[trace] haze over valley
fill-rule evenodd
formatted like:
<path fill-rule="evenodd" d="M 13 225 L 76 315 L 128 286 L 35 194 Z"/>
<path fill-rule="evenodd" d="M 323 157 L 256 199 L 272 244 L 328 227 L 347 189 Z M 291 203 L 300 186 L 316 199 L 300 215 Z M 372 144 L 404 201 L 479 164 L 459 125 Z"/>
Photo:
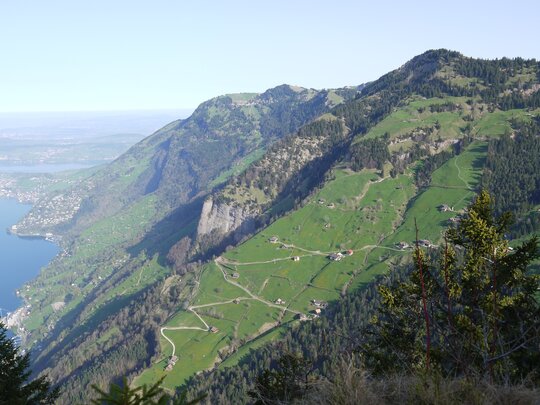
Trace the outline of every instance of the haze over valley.
<path fill-rule="evenodd" d="M 97 165 L 112 161 L 134 144 L 175 119 L 184 118 L 190 114 L 190 110 L 166 110 L 160 111 L 82 112 L 16 113 L 0 113 L 0 172 L 19 172 L 23 171 L 48 172 L 75 169 Z"/>

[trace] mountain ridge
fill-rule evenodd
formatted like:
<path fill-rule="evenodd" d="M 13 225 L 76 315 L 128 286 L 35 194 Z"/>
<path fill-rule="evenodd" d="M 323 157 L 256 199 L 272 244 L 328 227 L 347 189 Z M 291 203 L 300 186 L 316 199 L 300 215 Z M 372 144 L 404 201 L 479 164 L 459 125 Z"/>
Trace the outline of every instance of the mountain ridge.
<path fill-rule="evenodd" d="M 83 204 L 75 218 L 67 218 L 72 224 L 58 228 L 27 224 L 24 220 L 19 226 L 26 233 L 66 232 L 67 228 L 79 223 L 83 226 L 95 220 L 91 213 L 97 213 L 97 218 L 117 212 L 125 205 L 124 200 L 131 200 L 155 192 L 162 194 L 163 210 L 168 210 L 180 203 L 186 203 L 201 190 L 205 190 L 210 182 L 221 172 L 243 156 L 247 155 L 289 132 L 326 109 L 328 91 L 318 91 L 307 89 L 300 91 L 293 90 L 287 85 L 282 85 L 255 96 L 250 105 L 235 105 L 229 96 L 220 96 L 202 103 L 189 118 L 171 123 L 133 147 L 114 162 L 77 187 L 88 189 L 78 200 Z M 122 177 L 134 177 L 134 172 L 137 178 L 129 181 L 127 188 L 122 181 Z M 240 134 L 236 142 L 228 146 L 223 143 L 228 138 L 232 139 Z M 174 178 L 179 176 L 184 179 L 181 188 Z M 210 160 L 200 161 L 201 155 L 207 155 Z M 54 213 L 48 212 L 41 216 L 54 217 Z M 279 103 L 287 103 L 288 109 L 281 108 Z M 203 145 L 199 144 L 204 140 L 208 141 Z"/>

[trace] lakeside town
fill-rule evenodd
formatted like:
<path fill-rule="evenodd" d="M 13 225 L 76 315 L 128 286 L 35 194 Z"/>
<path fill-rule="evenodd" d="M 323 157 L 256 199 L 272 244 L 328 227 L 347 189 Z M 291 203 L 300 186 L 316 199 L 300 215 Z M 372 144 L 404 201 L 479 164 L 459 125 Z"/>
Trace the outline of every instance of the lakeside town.
<path fill-rule="evenodd" d="M 22 176 L 24 175 L 0 173 L 0 198 L 10 198 L 15 199 L 21 203 L 26 204 L 35 204 L 45 193 L 46 188 L 62 180 L 56 179 L 50 176 L 44 175 Z M 22 187 L 20 183 L 24 181 L 33 185 L 30 187 Z"/>
<path fill-rule="evenodd" d="M 12 198 L 23 204 L 33 204 L 32 210 L 18 223 L 12 226 L 6 231 L 20 236 L 43 237 L 51 241 L 58 241 L 51 231 L 54 226 L 71 220 L 80 207 L 83 196 L 79 192 L 69 188 L 63 193 L 58 194 L 50 199 L 43 198 L 48 194 L 48 190 L 55 186 L 65 188 L 75 184 L 76 180 L 47 175 L 35 175 L 31 176 L 25 175 L 0 174 L 0 198 Z"/>

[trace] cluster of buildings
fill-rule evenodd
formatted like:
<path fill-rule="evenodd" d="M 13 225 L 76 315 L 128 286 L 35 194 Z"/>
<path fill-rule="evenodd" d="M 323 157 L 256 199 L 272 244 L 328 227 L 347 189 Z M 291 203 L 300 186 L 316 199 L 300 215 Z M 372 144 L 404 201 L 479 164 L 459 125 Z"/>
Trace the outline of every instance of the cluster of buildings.
<path fill-rule="evenodd" d="M 19 225 L 19 232 L 21 229 L 38 229 L 49 228 L 59 224 L 67 222 L 72 219 L 77 211 L 79 210 L 82 199 L 82 197 L 74 192 L 66 194 L 60 194 L 49 200 L 47 199 L 42 202 L 38 203 L 22 221 Z"/>
<path fill-rule="evenodd" d="M 451 207 L 446 204 L 442 204 L 437 207 L 440 212 L 449 212 L 454 211 L 453 207 Z"/>
<path fill-rule="evenodd" d="M 328 303 L 327 302 L 313 299 L 313 300 L 310 301 L 311 305 L 312 305 L 317 308 L 321 308 L 323 309 L 327 307 L 328 305 Z"/>
<path fill-rule="evenodd" d="M 304 314 L 302 313 L 297 315 L 297 319 L 301 321 L 305 321 L 312 320 L 318 318 L 324 309 L 328 306 L 327 302 L 314 299 L 313 298 L 310 302 L 310 304 L 315 308 L 308 314 Z"/>
<path fill-rule="evenodd" d="M 420 239 L 420 240 L 411 242 L 415 245 L 418 244 L 418 246 L 423 247 L 430 248 L 435 246 L 430 240 L 424 239 Z M 395 245 L 397 249 L 403 250 L 408 249 L 412 246 L 409 243 L 402 241 Z"/>
<path fill-rule="evenodd" d="M 434 247 L 433 243 L 429 240 L 425 239 L 421 239 L 417 241 L 414 243 L 419 245 L 417 246 L 429 248 Z"/>
<path fill-rule="evenodd" d="M 165 367 L 165 371 L 171 371 L 178 360 L 178 357 L 175 355 L 173 355 L 169 358 L 167 366 Z"/>
<path fill-rule="evenodd" d="M 18 189 L 16 180 L 8 176 L 0 176 L 0 197 L 5 198 L 13 198 L 21 202 L 30 203 L 35 203 L 38 199 L 42 197 L 43 193 L 43 188 L 46 183 L 50 183 L 50 181 L 40 177 L 32 177 L 30 180 L 37 183 L 36 187 L 34 187 L 30 190 L 22 190 Z M 45 183 L 42 186 L 41 183 Z"/>
<path fill-rule="evenodd" d="M 446 204 L 442 204 L 437 207 L 440 212 L 454 212 L 454 207 L 451 207 Z M 455 216 L 457 217 L 452 217 L 448 219 L 449 223 L 452 224 L 459 224 L 460 220 L 461 222 L 461 217 L 459 216 Z"/>
<path fill-rule="evenodd" d="M 326 207 L 331 209 L 335 208 L 335 204 L 331 202 L 327 204 L 326 203 L 326 202 L 323 198 L 319 198 L 321 199 L 318 199 L 318 204 L 323 205 L 326 204 L 326 206 Z"/>
<path fill-rule="evenodd" d="M 316 308 L 312 311 L 312 313 L 315 318 L 319 316 L 321 314 L 322 310 L 326 308 L 328 306 L 328 302 L 313 299 L 312 301 L 311 299 L 311 305 Z"/>
<path fill-rule="evenodd" d="M 354 253 L 354 251 L 350 249 L 347 250 L 343 252 L 341 252 L 331 253 L 328 257 L 330 260 L 335 261 L 341 261 L 344 257 L 348 256 L 352 256 Z"/>
<path fill-rule="evenodd" d="M 0 198 L 13 198 L 21 202 L 34 204 L 43 197 L 51 186 L 58 183 L 62 183 L 68 185 L 74 184 L 76 181 L 52 176 L 36 175 L 29 178 L 25 177 L 24 179 L 32 183 L 32 188 L 21 189 L 19 186 L 18 181 L 13 175 L 5 174 L 0 174 Z"/>

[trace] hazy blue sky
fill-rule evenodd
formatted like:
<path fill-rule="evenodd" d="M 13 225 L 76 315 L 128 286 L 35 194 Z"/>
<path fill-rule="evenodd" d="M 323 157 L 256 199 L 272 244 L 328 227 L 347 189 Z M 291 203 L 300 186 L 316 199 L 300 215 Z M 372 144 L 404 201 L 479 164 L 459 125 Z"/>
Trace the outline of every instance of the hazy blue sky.
<path fill-rule="evenodd" d="M 468 56 L 489 58 L 520 56 L 540 59 L 540 0 L 489 1 L 367 1 L 269 0 L 265 1 L 97 0 L 14 0 L 0 2 L 0 112 L 24 111 L 146 109 L 194 107 L 206 99 L 224 93 L 263 90 L 284 83 L 317 88 L 326 88 L 358 84 L 375 79 L 428 49 L 444 47 L 460 51 Z"/>

